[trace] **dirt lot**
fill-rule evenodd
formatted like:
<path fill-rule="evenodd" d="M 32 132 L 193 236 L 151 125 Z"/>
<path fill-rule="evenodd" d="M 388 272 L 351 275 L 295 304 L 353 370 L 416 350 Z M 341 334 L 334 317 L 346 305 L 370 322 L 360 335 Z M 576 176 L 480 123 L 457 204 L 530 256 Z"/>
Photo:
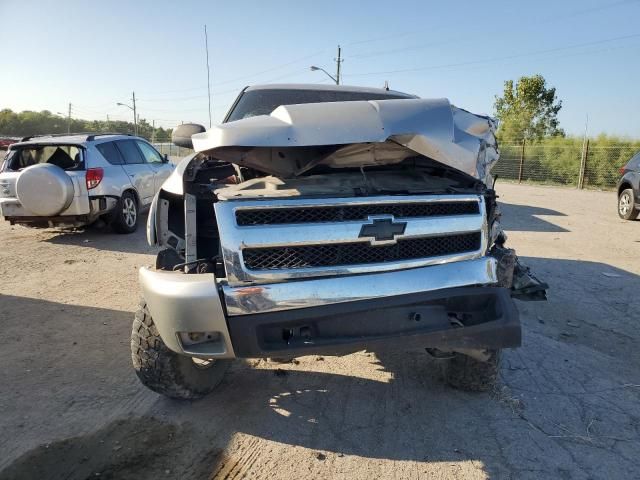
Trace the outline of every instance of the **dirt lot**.
<path fill-rule="evenodd" d="M 637 455 L 640 450 L 640 332 L 640 222 L 623 222 L 616 217 L 614 193 L 500 184 L 508 241 L 551 287 L 547 303 L 518 303 L 524 330 L 524 347 L 506 353 L 498 389 L 493 394 L 469 394 L 449 389 L 440 382 L 432 361 L 425 354 L 377 354 L 363 352 L 340 358 L 305 357 L 295 364 L 280 365 L 264 361 L 236 363 L 219 391 L 198 402 L 173 402 L 144 389 L 138 382 L 130 365 L 129 332 L 137 297 L 137 267 L 153 262 L 153 251 L 145 243 L 143 229 L 131 237 L 90 230 L 77 233 L 32 230 L 1 223 L 0 236 L 0 478 L 74 479 L 97 478 L 365 478 L 638 478 Z"/>

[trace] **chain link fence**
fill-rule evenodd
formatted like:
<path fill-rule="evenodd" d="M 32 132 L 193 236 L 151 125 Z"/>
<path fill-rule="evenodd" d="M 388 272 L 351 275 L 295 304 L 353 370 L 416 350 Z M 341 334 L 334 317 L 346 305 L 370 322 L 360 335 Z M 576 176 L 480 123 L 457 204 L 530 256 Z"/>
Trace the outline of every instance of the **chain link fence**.
<path fill-rule="evenodd" d="M 192 149 L 181 147 L 169 142 L 157 143 L 157 142 L 152 144 L 162 155 L 166 154 L 171 157 L 177 157 L 182 158 L 194 152 Z"/>
<path fill-rule="evenodd" d="M 555 138 L 544 141 L 500 144 L 500 159 L 493 168 L 492 174 L 504 180 L 568 186 L 584 188 L 614 189 L 620 176 L 619 171 L 640 148 L 640 142 L 629 142 L 613 144 L 608 140 L 596 139 L 584 141 L 580 139 Z"/>
<path fill-rule="evenodd" d="M 170 142 L 156 142 L 151 144 L 163 155 L 166 154 L 172 164 L 178 164 L 182 159 L 188 155 L 192 154 L 194 150 L 178 146 Z"/>

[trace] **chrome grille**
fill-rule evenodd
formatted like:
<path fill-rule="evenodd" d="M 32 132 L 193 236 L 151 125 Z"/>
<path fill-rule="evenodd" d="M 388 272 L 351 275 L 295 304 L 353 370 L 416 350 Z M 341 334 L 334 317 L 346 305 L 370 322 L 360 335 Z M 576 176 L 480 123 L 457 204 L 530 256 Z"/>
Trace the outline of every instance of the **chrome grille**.
<path fill-rule="evenodd" d="M 467 202 L 410 203 L 392 204 L 382 204 L 310 207 L 300 208 L 281 208 L 239 209 L 235 212 L 238 226 L 278 224 L 338 222 L 352 220 L 367 220 L 370 215 L 391 215 L 397 218 L 406 218 L 474 214 L 479 214 L 479 205 L 477 201 Z"/>
<path fill-rule="evenodd" d="M 345 198 L 275 198 L 217 201 L 214 205 L 227 281 L 230 286 L 279 282 L 299 278 L 346 275 L 404 269 L 478 258 L 484 255 L 487 242 L 487 229 L 484 199 L 481 195 L 467 194 L 446 195 L 416 195 Z"/>
<path fill-rule="evenodd" d="M 480 248 L 481 240 L 481 234 L 477 232 L 468 234 L 430 237 L 406 240 L 399 240 L 395 245 L 373 246 L 366 242 L 360 242 L 326 245 L 292 246 L 265 248 L 249 248 L 243 250 L 244 263 L 249 270 L 299 269 L 304 268 L 385 263 L 411 259 L 425 258 L 476 251 Z"/>

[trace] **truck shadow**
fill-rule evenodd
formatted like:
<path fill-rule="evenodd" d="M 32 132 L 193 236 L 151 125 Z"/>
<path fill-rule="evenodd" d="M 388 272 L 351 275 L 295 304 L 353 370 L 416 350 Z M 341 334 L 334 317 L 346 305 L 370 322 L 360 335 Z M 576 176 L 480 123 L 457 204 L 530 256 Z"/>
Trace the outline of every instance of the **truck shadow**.
<path fill-rule="evenodd" d="M 146 222 L 147 214 L 143 213 L 139 219 L 138 228 L 133 234 L 119 234 L 113 231 L 110 227 L 102 225 L 92 225 L 75 230 L 53 230 L 54 235 L 44 240 L 49 243 L 59 245 L 71 245 L 98 250 L 103 250 L 127 253 L 138 253 L 147 254 L 154 253 L 158 250 L 148 245 L 146 239 Z"/>
<path fill-rule="evenodd" d="M 570 231 L 540 217 L 541 216 L 547 216 L 566 217 L 567 215 L 559 211 L 535 206 L 505 203 L 499 200 L 500 209 L 502 213 L 502 226 L 508 231 L 555 232 L 568 232 Z"/>
<path fill-rule="evenodd" d="M 524 348 L 505 352 L 500 385 L 491 393 L 474 394 L 453 390 L 441 383 L 436 363 L 422 352 L 360 352 L 349 358 L 304 357 L 298 364 L 280 365 L 265 361 L 237 362 L 217 392 L 197 402 L 178 402 L 159 397 L 137 383 L 130 365 L 128 343 L 131 313 L 15 297 L 1 297 L 3 337 L 0 359 L 3 363 L 2 384 L 13 386 L 1 396 L 7 407 L 0 414 L 0 425 L 6 433 L 0 445 L 13 459 L 0 474 L 0 478 L 84 479 L 100 471 L 100 478 L 156 478 L 170 472 L 178 478 L 212 478 L 248 474 L 258 455 L 265 461 L 282 461 L 292 470 L 301 461 L 311 477 L 328 477 L 358 456 L 376 463 L 360 463 L 394 475 L 394 462 L 413 462 L 404 467 L 454 476 L 464 471 L 493 478 L 572 478 L 590 470 L 595 477 L 628 478 L 635 476 L 634 452 L 639 451 L 640 385 L 637 325 L 640 321 L 640 302 L 629 297 L 640 288 L 640 276 L 604 264 L 578 261 L 527 258 L 538 274 L 552 285 L 548 303 L 519 303 L 524 330 Z M 292 454 L 291 446 L 304 448 Z"/>

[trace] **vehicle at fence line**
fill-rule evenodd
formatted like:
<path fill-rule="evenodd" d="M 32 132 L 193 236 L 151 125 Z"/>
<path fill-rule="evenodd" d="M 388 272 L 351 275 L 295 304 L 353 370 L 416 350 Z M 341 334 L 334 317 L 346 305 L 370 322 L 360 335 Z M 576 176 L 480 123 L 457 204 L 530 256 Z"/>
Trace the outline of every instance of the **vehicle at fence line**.
<path fill-rule="evenodd" d="M 0 136 L 0 151 L 3 151 L 8 149 L 10 145 L 19 141 L 21 139 L 12 137 L 6 137 Z"/>
<path fill-rule="evenodd" d="M 640 152 L 637 152 L 620 170 L 621 177 L 617 185 L 618 199 L 617 208 L 618 214 L 622 219 L 629 220 L 636 219 L 640 210 Z"/>
<path fill-rule="evenodd" d="M 143 384 L 157 392 L 175 398 L 197 398 L 218 386 L 230 361 L 235 358 L 289 358 L 312 354 L 343 354 L 365 349 L 423 350 L 442 361 L 445 379 L 455 387 L 472 390 L 488 389 L 497 376 L 501 349 L 521 345 L 520 323 L 513 298 L 546 299 L 545 285 L 537 280 L 506 245 L 489 168 L 498 160 L 494 120 L 452 106 L 447 99 L 422 99 L 395 91 L 358 87 L 306 85 L 266 85 L 243 89 L 222 124 L 207 131 L 198 125 L 182 125 L 173 130 L 174 143 L 196 150 L 181 162 L 153 200 L 147 227 L 148 243 L 161 247 L 154 268 L 141 268 L 139 275 L 144 298 L 133 322 L 131 344 L 134 369 Z"/>
<path fill-rule="evenodd" d="M 128 135 L 110 134 L 72 134 L 25 137 L 19 142 L 11 145 L 0 170 L 0 215 L 13 224 L 20 224 L 36 227 L 51 227 L 72 228 L 90 224 L 100 218 L 112 224 L 114 230 L 120 233 L 130 233 L 136 230 L 140 212 L 149 206 L 155 194 L 174 169 L 173 165 L 144 139 Z"/>

